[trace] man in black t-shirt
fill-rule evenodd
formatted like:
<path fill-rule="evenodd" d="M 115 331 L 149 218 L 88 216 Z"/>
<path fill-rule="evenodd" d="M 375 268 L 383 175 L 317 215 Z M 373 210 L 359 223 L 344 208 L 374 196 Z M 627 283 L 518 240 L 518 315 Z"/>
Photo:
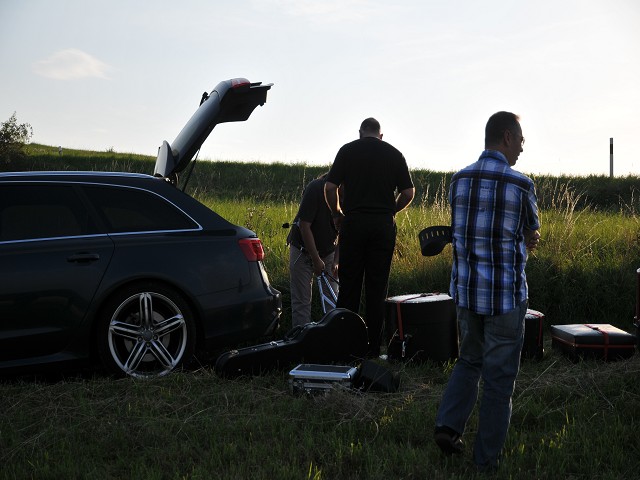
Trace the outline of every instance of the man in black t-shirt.
<path fill-rule="evenodd" d="M 364 319 L 367 324 L 370 344 L 368 356 L 377 357 L 380 352 L 384 315 L 390 269 L 396 238 L 395 215 L 407 207 L 413 199 L 415 191 L 405 158 L 400 151 L 383 141 L 379 122 L 373 118 L 367 118 L 362 122 L 359 132 L 359 139 L 344 145 L 339 151 L 331 168 L 325 184 L 325 197 L 335 224 L 340 233 L 340 289 L 337 306 L 358 312 L 363 284 L 365 289 L 365 310 Z M 343 200 L 338 198 L 337 191 L 339 185 L 343 185 L 346 193 Z"/>
<path fill-rule="evenodd" d="M 292 313 L 292 327 L 300 326 L 312 321 L 311 316 L 312 287 L 313 279 L 325 271 L 337 278 L 338 256 L 336 245 L 337 239 L 337 231 L 332 221 L 331 214 L 324 199 L 324 186 L 327 173 L 310 182 L 306 187 L 288 239 L 290 247 L 289 264 Z M 333 290 L 337 291 L 338 287 L 337 283 L 330 280 Z"/>

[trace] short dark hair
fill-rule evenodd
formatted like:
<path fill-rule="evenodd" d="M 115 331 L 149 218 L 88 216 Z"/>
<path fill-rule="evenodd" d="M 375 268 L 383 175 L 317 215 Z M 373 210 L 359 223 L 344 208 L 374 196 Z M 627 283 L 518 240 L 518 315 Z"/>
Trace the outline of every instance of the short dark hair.
<path fill-rule="evenodd" d="M 485 146 L 495 145 L 500 143 L 506 130 L 517 132 L 519 124 L 519 116 L 513 113 L 504 111 L 500 111 L 492 115 L 487 122 L 485 130 Z"/>
<path fill-rule="evenodd" d="M 380 133 L 381 129 L 380 123 L 374 118 L 373 117 L 369 117 L 363 121 L 360 127 L 361 132 L 362 131 L 376 133 Z"/>

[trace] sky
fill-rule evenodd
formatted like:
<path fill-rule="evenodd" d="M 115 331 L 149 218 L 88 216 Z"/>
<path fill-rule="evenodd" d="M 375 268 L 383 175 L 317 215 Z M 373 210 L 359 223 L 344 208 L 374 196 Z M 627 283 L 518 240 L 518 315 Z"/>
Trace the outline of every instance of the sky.
<path fill-rule="evenodd" d="M 123 152 L 155 156 L 164 139 L 170 144 L 197 108 L 203 92 L 211 92 L 220 81 L 235 78 L 273 84 L 266 101 L 246 122 L 217 125 L 202 147 L 198 160 L 217 160 L 298 163 L 330 166 L 341 145 L 357 138 L 360 122 L 371 115 L 380 121 L 385 140 L 403 152 L 410 168 L 453 172 L 475 161 L 484 148 L 484 127 L 490 115 L 503 109 L 519 114 L 526 143 L 515 168 L 527 174 L 578 175 L 610 175 L 610 137 L 614 143 L 614 176 L 640 175 L 640 153 L 635 149 L 640 135 L 640 2 L 634 0 L 237 0 L 0 0 L 0 123 L 8 120 L 15 111 L 19 123 L 29 123 L 33 129 L 32 142 L 69 148 Z"/>

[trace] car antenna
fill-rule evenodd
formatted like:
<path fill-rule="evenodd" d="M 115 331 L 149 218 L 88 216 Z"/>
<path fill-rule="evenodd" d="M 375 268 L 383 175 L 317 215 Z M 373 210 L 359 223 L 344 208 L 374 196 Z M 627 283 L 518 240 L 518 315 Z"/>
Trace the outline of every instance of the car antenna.
<path fill-rule="evenodd" d="M 200 149 L 199 147 L 194 158 L 192 162 L 191 161 L 191 166 L 183 185 L 182 190 L 184 192 L 186 188 L 187 184 L 189 180 L 199 154 Z M 202 95 L 199 105 L 199 106 L 203 104 L 209 97 L 209 94 L 205 91 Z"/>

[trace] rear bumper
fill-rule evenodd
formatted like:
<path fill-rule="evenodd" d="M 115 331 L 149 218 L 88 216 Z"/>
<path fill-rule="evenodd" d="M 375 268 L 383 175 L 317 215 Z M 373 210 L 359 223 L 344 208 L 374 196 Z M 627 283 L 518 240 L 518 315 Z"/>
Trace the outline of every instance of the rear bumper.
<path fill-rule="evenodd" d="M 243 301 L 229 303 L 229 292 L 216 294 L 208 297 L 204 302 L 209 305 L 203 317 L 202 328 L 204 336 L 204 342 L 206 350 L 215 350 L 221 347 L 228 347 L 243 342 L 256 340 L 273 334 L 279 325 L 279 320 L 282 313 L 282 297 L 280 292 L 268 285 L 268 292 L 261 288 L 253 295 L 243 295 Z"/>

